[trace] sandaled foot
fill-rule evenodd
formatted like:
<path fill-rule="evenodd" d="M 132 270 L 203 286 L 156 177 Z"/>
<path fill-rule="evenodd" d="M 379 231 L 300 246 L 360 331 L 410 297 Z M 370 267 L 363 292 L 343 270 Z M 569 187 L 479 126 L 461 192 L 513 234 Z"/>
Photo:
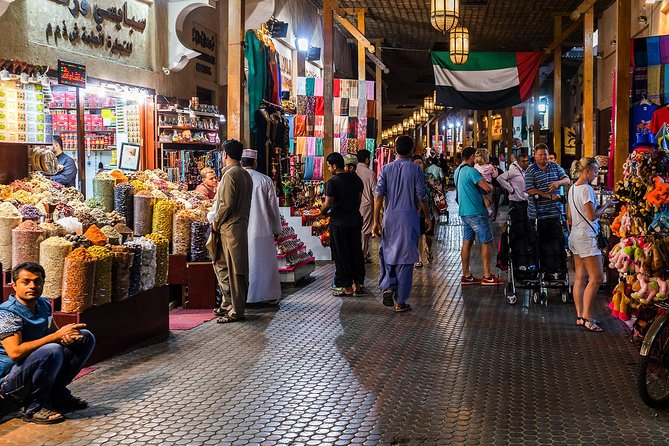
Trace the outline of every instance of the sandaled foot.
<path fill-rule="evenodd" d="M 583 322 L 584 322 L 583 326 L 589 331 L 594 332 L 603 332 L 603 329 L 596 323 L 592 320 L 587 320 L 589 319 L 582 318 Z"/>
<path fill-rule="evenodd" d="M 246 318 L 244 317 L 233 316 L 229 314 L 226 315 L 218 318 L 216 322 L 220 324 L 232 323 L 235 322 L 242 321 Z"/>
<path fill-rule="evenodd" d="M 65 417 L 60 413 L 54 410 L 43 407 L 38 410 L 38 411 L 31 414 L 22 413 L 21 416 L 22 419 L 27 422 L 31 422 L 37 424 L 54 424 L 59 423 L 65 420 Z"/>
<path fill-rule="evenodd" d="M 576 321 L 576 325 L 581 327 L 584 326 L 585 322 L 584 322 L 582 317 L 577 317 Z"/>
<path fill-rule="evenodd" d="M 415 268 L 417 268 L 418 269 L 423 267 L 423 263 L 419 261 L 420 262 L 415 263 Z"/>
<path fill-rule="evenodd" d="M 394 304 L 394 294 L 395 294 L 393 290 L 384 290 L 383 293 L 383 305 L 387 307 L 392 307 Z"/>
<path fill-rule="evenodd" d="M 214 314 L 219 317 L 227 315 L 228 313 L 232 308 L 231 306 L 229 307 L 219 307 L 213 310 Z"/>
<path fill-rule="evenodd" d="M 67 397 L 56 401 L 54 401 L 54 409 L 62 413 L 71 412 L 75 411 L 82 410 L 88 407 L 87 401 L 81 398 L 71 395 Z"/>
<path fill-rule="evenodd" d="M 408 304 L 397 304 L 394 309 L 395 312 L 397 313 L 406 312 L 411 310 L 411 306 Z"/>
<path fill-rule="evenodd" d="M 432 263 L 434 259 L 434 258 L 431 252 L 430 251 L 427 255 L 427 259 L 428 263 Z"/>
<path fill-rule="evenodd" d="M 334 291 L 332 295 L 335 297 L 350 297 L 354 296 L 354 292 L 351 292 L 345 290 L 347 289 L 343 289 L 335 291 Z"/>
<path fill-rule="evenodd" d="M 353 292 L 355 296 L 358 296 L 371 294 L 366 288 L 359 286 L 361 287 L 354 287 Z"/>

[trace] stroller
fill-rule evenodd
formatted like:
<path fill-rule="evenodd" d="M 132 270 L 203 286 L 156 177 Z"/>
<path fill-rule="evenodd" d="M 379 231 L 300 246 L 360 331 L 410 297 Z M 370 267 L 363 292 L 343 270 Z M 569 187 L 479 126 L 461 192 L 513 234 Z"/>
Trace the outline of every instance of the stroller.
<path fill-rule="evenodd" d="M 563 304 L 569 302 L 571 298 L 569 274 L 567 259 L 567 251 L 568 229 L 565 218 L 556 219 L 536 220 L 537 228 L 539 256 L 540 276 L 540 290 L 533 292 L 533 302 L 547 305 L 548 297 L 548 289 L 555 289 L 559 290 Z"/>
<path fill-rule="evenodd" d="M 541 282 L 537 246 L 537 233 L 535 228 L 529 221 L 527 217 L 527 205 L 511 202 L 507 220 L 506 231 L 501 235 L 497 258 L 497 267 L 507 272 L 506 300 L 510 304 L 515 304 L 517 300 L 517 289 L 526 289 L 531 291 L 535 294 L 540 290 Z"/>

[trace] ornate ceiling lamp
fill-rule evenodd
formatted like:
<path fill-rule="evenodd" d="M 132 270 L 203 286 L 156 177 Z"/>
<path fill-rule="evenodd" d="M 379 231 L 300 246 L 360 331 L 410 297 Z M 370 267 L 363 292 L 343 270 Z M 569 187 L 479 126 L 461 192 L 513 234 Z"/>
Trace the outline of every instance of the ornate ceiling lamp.
<path fill-rule="evenodd" d="M 402 123 L 402 127 L 404 132 L 407 132 L 409 129 L 409 122 L 408 118 L 405 118 Z"/>
<path fill-rule="evenodd" d="M 430 0 L 430 18 L 432 26 L 444 34 L 446 34 L 452 30 L 457 24 L 459 17 L 459 0 Z"/>
<path fill-rule="evenodd" d="M 429 119 L 429 115 L 425 108 L 423 107 L 421 107 L 420 112 L 421 117 L 421 121 L 425 122 L 426 121 Z"/>
<path fill-rule="evenodd" d="M 434 100 L 432 95 L 431 95 L 424 98 L 424 102 L 423 106 L 427 112 L 431 114 L 434 110 Z"/>
<path fill-rule="evenodd" d="M 469 53 L 469 33 L 467 28 L 463 26 L 457 26 L 450 32 L 450 59 L 454 64 L 461 65 L 467 62 Z"/>
<path fill-rule="evenodd" d="M 444 109 L 444 106 L 438 105 L 437 106 L 436 99 L 436 94 L 437 96 L 436 89 L 433 94 L 433 100 L 435 111 L 440 111 Z"/>

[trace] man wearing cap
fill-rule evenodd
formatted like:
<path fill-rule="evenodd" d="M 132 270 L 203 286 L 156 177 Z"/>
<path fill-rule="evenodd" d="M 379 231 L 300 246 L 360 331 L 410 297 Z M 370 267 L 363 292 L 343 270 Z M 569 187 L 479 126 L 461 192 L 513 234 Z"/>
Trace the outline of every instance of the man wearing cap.
<path fill-rule="evenodd" d="M 358 163 L 356 173 L 363 182 L 363 190 L 360 208 L 360 212 L 363 220 L 362 229 L 362 245 L 363 255 L 365 259 L 365 263 L 371 263 L 370 247 L 372 235 L 374 199 L 374 194 L 376 187 L 376 176 L 373 170 L 369 167 L 371 159 L 370 151 L 364 150 L 358 150 L 357 155 Z"/>
<path fill-rule="evenodd" d="M 238 140 L 228 140 L 222 143 L 224 167 L 221 171 L 221 179 L 215 196 L 211 235 L 207 245 L 213 260 L 215 273 L 223 295 L 221 306 L 214 311 L 219 317 L 217 323 L 228 323 L 243 320 L 248 289 L 249 273 L 248 248 L 248 230 L 253 184 L 249 173 L 239 165 L 243 152 L 243 145 Z"/>
<path fill-rule="evenodd" d="M 277 195 L 271 178 L 257 171 L 257 150 L 245 149 L 242 154 L 241 164 L 250 175 L 253 183 L 253 188 L 248 230 L 249 266 L 249 285 L 247 303 L 253 303 L 269 301 L 278 301 L 281 296 L 281 290 L 276 253 L 275 240 L 281 233 L 282 229 Z"/>
<path fill-rule="evenodd" d="M 324 215 L 330 211 L 330 246 L 336 269 L 334 282 L 335 286 L 334 296 L 351 296 L 365 293 L 363 287 L 365 275 L 364 257 L 362 251 L 361 235 L 362 219 L 359 211 L 363 186 L 362 182 L 356 174 L 353 166 L 357 165 L 357 157 L 353 155 L 347 155 L 346 161 L 340 153 L 332 153 L 327 158 L 328 167 L 333 176 L 327 183 L 325 201 L 321 210 Z"/>

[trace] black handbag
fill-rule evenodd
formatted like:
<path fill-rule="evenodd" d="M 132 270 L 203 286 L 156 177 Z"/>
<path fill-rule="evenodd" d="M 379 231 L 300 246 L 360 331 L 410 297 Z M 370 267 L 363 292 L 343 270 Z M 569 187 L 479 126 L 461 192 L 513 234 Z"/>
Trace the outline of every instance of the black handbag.
<path fill-rule="evenodd" d="M 600 250 L 605 250 L 609 245 L 609 240 L 607 236 L 603 233 L 601 229 L 601 224 L 600 229 L 597 231 L 596 238 L 597 245 Z M 591 228 L 594 232 L 594 228 L 587 218 L 583 215 L 572 200 L 572 206 L 579 214 L 583 219 Z"/>

